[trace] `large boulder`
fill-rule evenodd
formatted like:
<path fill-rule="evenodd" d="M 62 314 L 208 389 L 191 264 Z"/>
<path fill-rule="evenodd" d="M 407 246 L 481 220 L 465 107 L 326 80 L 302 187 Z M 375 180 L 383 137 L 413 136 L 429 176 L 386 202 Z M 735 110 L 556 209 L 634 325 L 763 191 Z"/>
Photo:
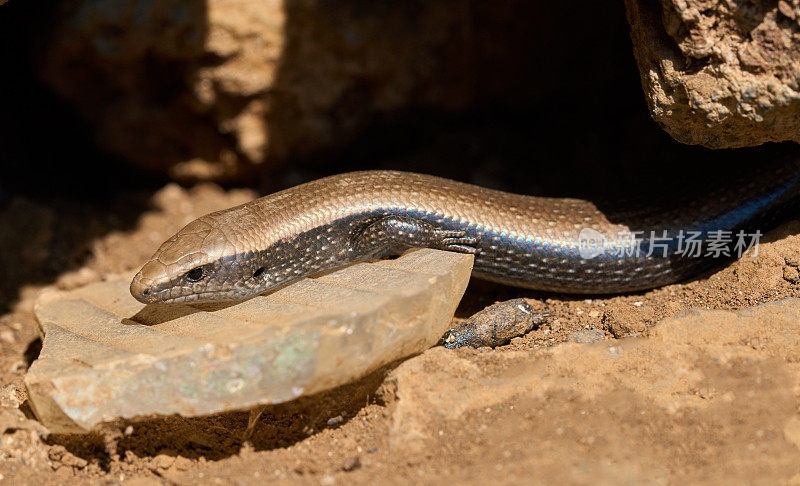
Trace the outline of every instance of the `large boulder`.
<path fill-rule="evenodd" d="M 558 79 L 529 76 L 533 66 L 541 66 L 551 50 L 528 56 L 530 44 L 548 44 L 547 38 L 562 34 L 557 28 L 532 29 L 533 9 L 518 1 L 496 6 L 484 0 L 381 4 L 351 0 L 339 2 L 276 0 L 167 0 L 160 2 L 137 0 L 74 0 L 63 2 L 39 51 L 39 72 L 45 82 L 89 121 L 101 147 L 139 166 L 189 179 L 243 179 L 257 170 L 279 164 L 288 157 L 300 158 L 347 143 L 377 119 L 396 112 L 430 111 L 440 113 L 469 110 L 481 100 L 516 106 L 524 103 L 521 93 L 548 91 L 535 88 L 544 83 L 557 87 Z"/>
<path fill-rule="evenodd" d="M 653 118 L 676 139 L 682 142 L 716 148 L 751 146 L 770 141 L 800 141 L 800 0 L 625 0 L 636 56 L 647 101 Z"/>

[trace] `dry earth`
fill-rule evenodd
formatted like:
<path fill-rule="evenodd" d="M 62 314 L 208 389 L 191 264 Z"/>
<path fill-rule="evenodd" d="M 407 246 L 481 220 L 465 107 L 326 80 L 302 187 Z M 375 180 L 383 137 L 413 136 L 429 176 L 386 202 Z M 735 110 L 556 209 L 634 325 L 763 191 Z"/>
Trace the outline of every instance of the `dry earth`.
<path fill-rule="evenodd" d="M 10 270 L 3 285 L 0 324 L 0 476 L 12 483 L 59 483 L 190 484 L 200 481 L 228 484 L 260 483 L 265 479 L 313 484 L 372 483 L 378 478 L 397 483 L 561 481 L 591 483 L 699 481 L 800 484 L 800 325 L 796 300 L 741 315 L 730 312 L 692 313 L 661 321 L 686 309 L 738 309 L 800 296 L 800 222 L 791 222 L 768 234 L 755 257 L 746 257 L 699 279 L 636 295 L 589 299 L 539 294 L 473 281 L 457 315 L 462 318 L 492 302 L 521 296 L 554 314 L 552 322 L 502 348 L 452 351 L 436 348 L 344 388 L 267 409 L 249 442 L 241 439 L 249 418 L 245 411 L 193 419 L 174 417 L 106 428 L 91 436 L 50 436 L 28 417 L 22 378 L 39 345 L 30 306 L 42 287 L 72 288 L 139 265 L 163 239 L 196 215 L 247 200 L 253 193 L 202 185 L 187 191 L 171 184 L 154 195 L 146 212 L 135 211 L 140 199 L 119 200 L 104 211 L 75 205 L 47 206 L 18 198 L 0 213 L 0 225 L 14 230 L 0 237 L 0 264 Z M 595 329 L 607 339 L 593 344 L 564 343 L 571 333 Z M 53 270 L 66 261 L 74 270 L 55 276 Z"/>

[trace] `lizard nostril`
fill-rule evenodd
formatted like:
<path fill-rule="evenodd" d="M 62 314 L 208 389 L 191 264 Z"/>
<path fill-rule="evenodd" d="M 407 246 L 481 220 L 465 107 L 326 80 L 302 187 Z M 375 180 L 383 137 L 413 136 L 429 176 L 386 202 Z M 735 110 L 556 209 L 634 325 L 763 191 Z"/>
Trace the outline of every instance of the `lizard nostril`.
<path fill-rule="evenodd" d="M 130 291 L 132 296 L 137 300 L 143 303 L 150 303 L 148 302 L 153 294 L 153 289 L 149 287 L 144 284 L 137 278 L 135 278 L 130 287 Z"/>

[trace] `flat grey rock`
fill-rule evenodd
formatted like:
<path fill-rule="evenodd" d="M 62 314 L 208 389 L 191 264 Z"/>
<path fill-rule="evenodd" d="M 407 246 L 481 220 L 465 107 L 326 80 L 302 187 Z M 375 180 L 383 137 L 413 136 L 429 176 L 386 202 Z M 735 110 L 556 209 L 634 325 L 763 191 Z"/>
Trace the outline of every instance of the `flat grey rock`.
<path fill-rule="evenodd" d="M 351 382 L 388 363 L 420 352 L 435 344 L 447 329 L 470 278 L 473 256 L 428 249 L 414 251 L 396 259 L 354 265 L 322 277 L 303 280 L 268 295 L 231 305 L 149 305 L 138 303 L 128 292 L 129 276 L 116 277 L 69 292 L 47 292 L 40 297 L 34 310 L 44 336 L 42 351 L 24 379 L 36 417 L 53 433 L 85 433 L 101 422 L 164 415 L 196 416 L 283 402 Z"/>
<path fill-rule="evenodd" d="M 567 337 L 567 341 L 581 344 L 585 344 L 592 343 L 604 340 L 605 336 L 603 332 L 599 330 L 593 328 L 593 329 L 581 331 L 577 331 L 569 334 Z"/>

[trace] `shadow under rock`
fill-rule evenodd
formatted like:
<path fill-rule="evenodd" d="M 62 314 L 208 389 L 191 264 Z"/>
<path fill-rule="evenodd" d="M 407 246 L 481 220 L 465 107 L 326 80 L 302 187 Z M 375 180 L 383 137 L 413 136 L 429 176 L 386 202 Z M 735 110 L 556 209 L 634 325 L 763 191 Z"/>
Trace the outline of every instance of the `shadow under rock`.
<path fill-rule="evenodd" d="M 266 406 L 249 439 L 244 439 L 250 415 L 250 411 L 232 411 L 209 416 L 188 418 L 177 416 L 161 417 L 136 421 L 123 421 L 103 426 L 100 431 L 87 435 L 50 434 L 46 442 L 51 445 L 62 445 L 74 455 L 98 464 L 107 471 L 114 455 L 124 459 L 129 452 L 140 458 L 154 457 L 160 454 L 196 459 L 201 457 L 216 461 L 238 454 L 245 443 L 249 443 L 257 451 L 289 447 L 326 429 L 340 427 L 356 417 L 361 409 L 370 404 L 383 404 L 381 396 L 377 393 L 387 374 L 402 362 L 398 361 L 382 368 L 354 382 L 334 389 L 280 404 Z M 128 435 L 122 433 L 129 424 L 134 431 Z"/>
<path fill-rule="evenodd" d="M 152 326 L 161 324 L 200 312 L 215 312 L 230 307 L 240 302 L 223 302 L 221 303 L 210 303 L 186 305 L 182 304 L 148 304 L 138 312 L 132 316 L 123 320 L 123 324 Z"/>
<path fill-rule="evenodd" d="M 42 348 L 42 338 L 36 338 L 28 344 L 24 352 L 24 357 L 26 365 L 26 368 L 30 368 L 31 364 L 38 358 L 41 352 Z"/>

